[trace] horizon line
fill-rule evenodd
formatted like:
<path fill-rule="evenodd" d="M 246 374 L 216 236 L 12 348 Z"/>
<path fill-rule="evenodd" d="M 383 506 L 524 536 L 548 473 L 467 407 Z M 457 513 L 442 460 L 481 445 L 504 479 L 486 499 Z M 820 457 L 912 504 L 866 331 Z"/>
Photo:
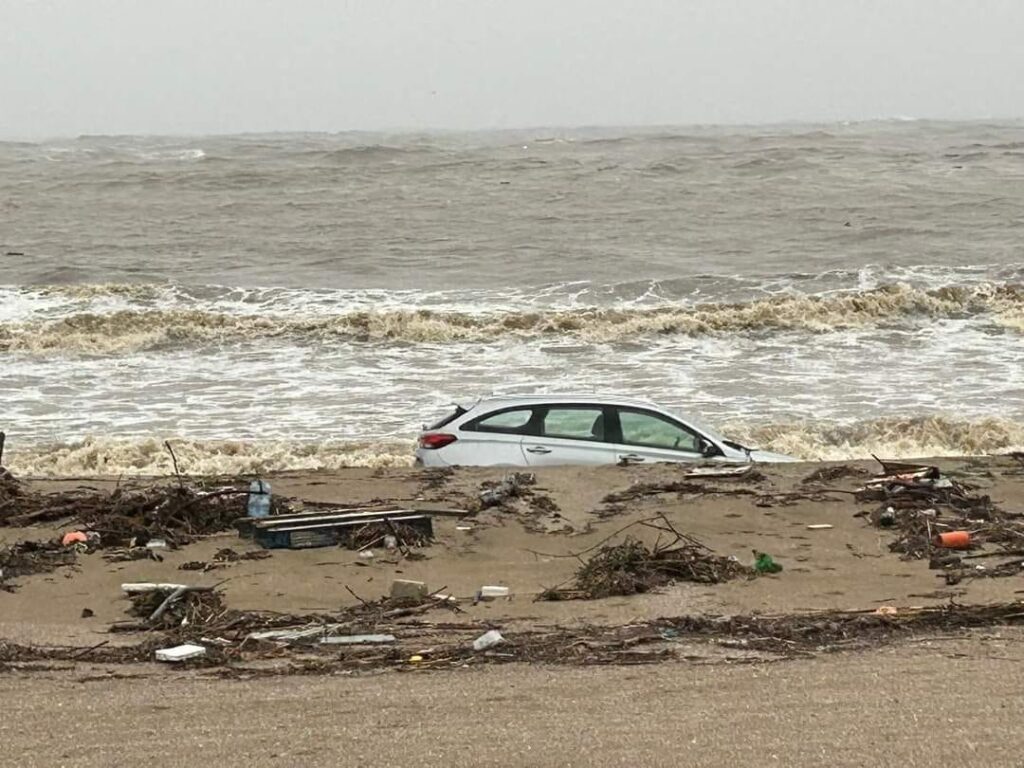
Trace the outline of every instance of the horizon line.
<path fill-rule="evenodd" d="M 728 129 L 743 130 L 755 129 L 806 128 L 829 126 L 849 126 L 879 124 L 957 124 L 966 125 L 1024 123 L 1024 116 L 991 116 L 964 118 L 917 117 L 895 115 L 883 117 L 808 120 L 802 119 L 756 122 L 690 122 L 668 123 L 588 123 L 575 125 L 559 124 L 546 125 L 542 124 L 507 127 L 423 127 L 401 126 L 381 128 L 305 129 L 277 129 L 204 132 L 200 131 L 162 132 L 92 132 L 39 134 L 31 138 L 24 135 L 0 136 L 0 143 L 34 143 L 57 140 L 76 140 L 94 138 L 141 137 L 156 138 L 209 138 L 243 136 L 307 135 L 337 136 L 344 135 L 390 135 L 409 136 L 421 134 L 454 135 L 541 132 L 620 131 L 642 133 L 681 129 L 702 130 Z"/>

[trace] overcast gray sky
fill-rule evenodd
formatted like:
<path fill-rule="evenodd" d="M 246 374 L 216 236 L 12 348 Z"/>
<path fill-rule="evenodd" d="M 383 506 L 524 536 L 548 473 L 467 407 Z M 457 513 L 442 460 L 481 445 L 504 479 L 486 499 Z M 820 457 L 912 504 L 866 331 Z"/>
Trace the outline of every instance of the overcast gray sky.
<path fill-rule="evenodd" d="M 902 116 L 952 118 L 1015 117 L 1024 115 L 1024 0 L 513 0 L 0 0 L 0 136 L 25 138 L 86 133 L 198 133 L 283 130 L 392 129 L 822 121 Z"/>

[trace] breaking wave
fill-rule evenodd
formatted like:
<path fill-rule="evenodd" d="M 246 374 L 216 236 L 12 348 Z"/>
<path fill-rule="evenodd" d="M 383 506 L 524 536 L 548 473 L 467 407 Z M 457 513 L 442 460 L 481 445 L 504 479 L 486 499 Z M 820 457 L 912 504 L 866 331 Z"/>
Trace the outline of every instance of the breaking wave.
<path fill-rule="evenodd" d="M 43 296 L 49 296 L 62 298 L 87 300 L 109 298 L 122 298 L 140 300 L 152 300 L 165 294 L 169 288 L 160 284 L 144 283 L 75 283 L 60 285 L 50 285 L 36 288 L 35 292 Z"/>
<path fill-rule="evenodd" d="M 175 439 L 172 443 L 181 473 L 197 475 L 248 474 L 292 470 L 338 469 L 344 467 L 372 467 L 411 466 L 413 459 L 413 441 L 357 442 L 240 441 L 219 440 L 201 441 Z M 79 442 L 21 448 L 11 451 L 6 466 L 16 474 L 50 477 L 141 475 L 168 475 L 174 472 L 171 458 L 161 439 L 153 438 L 136 439 L 91 437 Z"/>
<path fill-rule="evenodd" d="M 474 313 L 428 309 L 386 309 L 310 315 L 278 314 L 245 315 L 198 309 L 128 309 L 107 313 L 79 313 L 52 320 L 31 320 L 0 325 L 0 351 L 114 354 L 172 346 L 277 338 L 311 342 L 327 340 L 390 341 L 429 343 L 489 341 L 507 337 L 532 338 L 565 335 L 593 342 L 624 341 L 650 335 L 697 335 L 766 331 L 795 331 L 825 332 L 893 323 L 917 317 L 950 318 L 989 314 L 996 323 L 1019 331 L 1024 323 L 1024 288 L 1015 285 L 982 284 L 925 290 L 902 285 L 888 285 L 868 290 L 822 295 L 787 294 L 738 304 L 714 303 L 680 306 L 598 308 Z"/>
<path fill-rule="evenodd" d="M 873 454 L 894 459 L 1003 453 L 1024 448 L 1024 422 L 995 418 L 966 420 L 933 415 L 929 417 L 875 419 L 849 424 L 821 423 L 748 424 L 736 423 L 726 426 L 726 433 L 738 440 L 809 461 L 867 459 Z M 176 440 L 172 442 L 182 473 L 201 475 L 230 475 L 359 467 L 405 467 L 413 465 L 413 440 L 400 440 L 336 442 L 189 440 Z M 168 475 L 174 471 L 170 457 L 160 438 L 137 439 L 92 437 L 80 442 L 20 448 L 9 453 L 8 467 L 17 474 L 48 477 L 140 475 Z"/>
<path fill-rule="evenodd" d="M 868 458 L 875 455 L 885 458 L 911 458 L 980 455 L 1018 450 L 1024 447 L 1024 422 L 993 417 L 971 420 L 940 416 L 919 416 L 907 418 L 892 417 L 860 421 L 850 424 L 832 424 L 816 422 L 751 425 L 736 423 L 727 426 L 726 433 L 741 442 L 766 448 L 810 461 Z"/>

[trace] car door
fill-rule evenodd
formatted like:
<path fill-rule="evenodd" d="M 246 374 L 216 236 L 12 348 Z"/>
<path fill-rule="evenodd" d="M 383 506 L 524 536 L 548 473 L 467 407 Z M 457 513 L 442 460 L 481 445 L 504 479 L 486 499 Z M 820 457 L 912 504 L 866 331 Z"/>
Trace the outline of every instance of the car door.
<path fill-rule="evenodd" d="M 638 408 L 616 407 L 616 433 L 613 438 L 617 440 L 615 447 L 616 462 L 628 464 L 660 462 L 695 462 L 704 460 L 702 438 L 697 432 L 666 415 Z"/>
<path fill-rule="evenodd" d="M 460 427 L 457 442 L 445 447 L 445 462 L 454 465 L 478 466 L 495 465 L 526 466 L 526 461 L 522 448 L 523 435 L 529 430 L 534 416 L 534 409 L 530 406 L 518 406 L 498 410 L 473 419 Z"/>
<path fill-rule="evenodd" d="M 606 441 L 608 416 L 606 407 L 599 404 L 553 404 L 540 407 L 534 430 L 536 434 L 525 436 L 522 444 L 527 463 L 531 466 L 572 465 L 592 465 L 611 464 L 615 462 L 615 445 Z"/>

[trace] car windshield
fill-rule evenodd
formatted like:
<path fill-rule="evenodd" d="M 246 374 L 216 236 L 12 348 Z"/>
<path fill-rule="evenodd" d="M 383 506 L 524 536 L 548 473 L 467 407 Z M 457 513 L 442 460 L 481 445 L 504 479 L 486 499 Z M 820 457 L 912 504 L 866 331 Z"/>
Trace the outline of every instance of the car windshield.
<path fill-rule="evenodd" d="M 700 432 L 717 443 L 730 443 L 738 445 L 735 441 L 725 437 L 716 430 L 710 427 L 700 419 L 690 414 L 684 414 L 673 408 L 665 408 L 666 411 Z"/>

